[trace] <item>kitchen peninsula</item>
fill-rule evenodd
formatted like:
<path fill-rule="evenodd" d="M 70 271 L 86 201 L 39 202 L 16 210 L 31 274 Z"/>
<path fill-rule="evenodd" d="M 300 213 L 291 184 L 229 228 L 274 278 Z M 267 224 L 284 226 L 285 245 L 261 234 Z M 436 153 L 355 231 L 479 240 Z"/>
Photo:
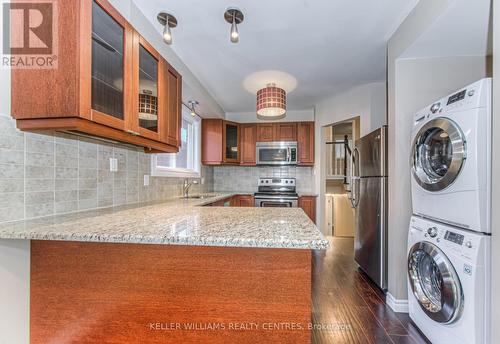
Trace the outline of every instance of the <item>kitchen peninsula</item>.
<path fill-rule="evenodd" d="M 124 206 L 8 223 L 0 225 L 0 238 L 31 240 L 30 334 L 32 343 L 73 341 L 111 343 L 152 343 L 289 342 L 310 343 L 311 295 L 311 250 L 328 248 L 328 243 L 305 213 L 299 208 L 278 209 L 266 208 L 204 207 L 233 196 L 227 193 L 194 199 L 176 199 L 166 202 Z"/>

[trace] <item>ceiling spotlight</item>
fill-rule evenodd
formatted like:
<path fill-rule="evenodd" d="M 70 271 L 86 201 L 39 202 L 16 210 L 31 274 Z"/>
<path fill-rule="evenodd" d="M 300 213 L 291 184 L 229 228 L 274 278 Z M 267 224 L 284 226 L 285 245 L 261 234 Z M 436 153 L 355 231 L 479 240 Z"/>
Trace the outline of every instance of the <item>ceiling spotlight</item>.
<path fill-rule="evenodd" d="M 190 113 L 192 116 L 196 116 L 197 115 L 195 106 L 199 105 L 199 102 L 195 100 L 191 100 L 189 101 L 188 101 Z"/>
<path fill-rule="evenodd" d="M 166 12 L 160 12 L 157 16 L 157 20 L 164 26 L 163 35 L 163 39 L 165 43 L 169 45 L 172 44 L 172 37 L 171 28 L 175 28 L 177 25 L 177 19 L 172 15 Z"/>
<path fill-rule="evenodd" d="M 238 43 L 239 39 L 239 34 L 237 25 L 244 21 L 244 16 L 243 14 L 239 9 L 235 8 L 228 8 L 224 14 L 224 17 L 227 22 L 231 24 L 230 39 L 232 43 Z"/>

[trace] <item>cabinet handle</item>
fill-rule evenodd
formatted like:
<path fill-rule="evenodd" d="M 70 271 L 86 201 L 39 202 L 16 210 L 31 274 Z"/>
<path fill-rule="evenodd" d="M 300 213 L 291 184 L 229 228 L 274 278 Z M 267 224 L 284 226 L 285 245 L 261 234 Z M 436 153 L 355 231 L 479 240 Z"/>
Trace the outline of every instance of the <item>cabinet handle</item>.
<path fill-rule="evenodd" d="M 138 132 L 136 132 L 132 130 L 126 130 L 126 132 L 132 135 L 138 136 L 141 134 Z"/>

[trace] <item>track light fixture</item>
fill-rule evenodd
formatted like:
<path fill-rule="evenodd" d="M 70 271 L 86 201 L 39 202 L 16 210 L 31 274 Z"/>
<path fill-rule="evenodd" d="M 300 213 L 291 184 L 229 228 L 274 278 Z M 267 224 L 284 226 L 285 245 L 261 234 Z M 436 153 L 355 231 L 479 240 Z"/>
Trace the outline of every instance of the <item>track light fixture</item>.
<path fill-rule="evenodd" d="M 239 39 L 239 34 L 237 25 L 243 22 L 244 18 L 243 14 L 239 9 L 235 8 L 229 8 L 224 12 L 224 17 L 227 22 L 231 24 L 230 39 L 231 43 L 238 43 Z"/>
<path fill-rule="evenodd" d="M 188 101 L 190 113 L 192 116 L 196 116 L 197 115 L 195 106 L 199 105 L 199 102 L 195 100 L 191 100 L 189 101 Z"/>
<path fill-rule="evenodd" d="M 157 16 L 157 20 L 164 26 L 163 35 L 163 39 L 166 44 L 171 45 L 173 40 L 172 37 L 171 28 L 175 28 L 177 25 L 177 19 L 172 15 L 166 12 L 160 12 Z"/>

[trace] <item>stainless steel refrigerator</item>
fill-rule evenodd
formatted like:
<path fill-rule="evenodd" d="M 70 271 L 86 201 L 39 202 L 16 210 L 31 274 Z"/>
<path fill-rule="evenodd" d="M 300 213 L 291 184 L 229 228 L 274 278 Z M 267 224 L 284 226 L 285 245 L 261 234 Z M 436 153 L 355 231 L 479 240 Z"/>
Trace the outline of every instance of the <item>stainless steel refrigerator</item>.
<path fill-rule="evenodd" d="M 384 126 L 357 140 L 352 155 L 353 164 L 351 170 L 351 202 L 355 210 L 355 260 L 361 269 L 383 290 L 387 289 L 387 133 L 387 127 Z"/>

